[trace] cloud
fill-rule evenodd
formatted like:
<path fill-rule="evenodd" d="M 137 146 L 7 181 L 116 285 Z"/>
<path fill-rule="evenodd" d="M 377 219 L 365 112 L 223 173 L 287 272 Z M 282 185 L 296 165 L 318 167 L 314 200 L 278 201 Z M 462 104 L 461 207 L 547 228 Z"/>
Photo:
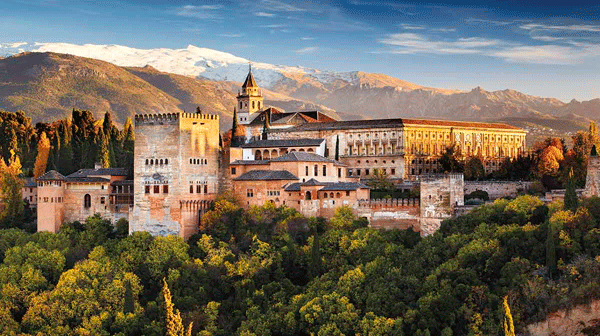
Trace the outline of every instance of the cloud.
<path fill-rule="evenodd" d="M 499 46 L 505 44 L 503 41 L 495 39 L 488 39 L 479 37 L 461 38 L 453 40 L 433 40 L 421 34 L 407 33 L 391 34 L 384 38 L 378 42 L 396 47 L 392 52 L 406 54 L 426 53 L 437 54 L 477 54 L 483 52 L 483 48 L 487 48 L 495 46 Z"/>
<path fill-rule="evenodd" d="M 282 1 L 276 0 L 261 0 L 260 3 L 261 7 L 265 8 L 265 9 L 273 11 L 288 12 L 302 12 L 306 11 L 306 9 L 298 7 L 288 3 Z"/>
<path fill-rule="evenodd" d="M 531 24 L 526 24 L 519 26 L 521 29 L 528 30 L 536 30 L 557 31 L 562 31 L 585 32 L 600 32 L 600 26 L 590 25 L 547 25 L 543 24 L 529 23 Z"/>
<path fill-rule="evenodd" d="M 300 54 L 316 52 L 315 51 L 319 48 L 315 47 L 306 47 L 301 49 L 295 50 L 295 52 Z"/>
<path fill-rule="evenodd" d="M 503 26 L 512 24 L 515 21 L 506 21 L 492 20 L 482 19 L 470 18 L 465 20 L 468 23 L 473 23 L 486 24 L 496 26 Z"/>
<path fill-rule="evenodd" d="M 218 36 L 233 38 L 243 37 L 245 35 L 243 34 L 237 34 L 234 33 L 230 34 L 221 34 Z"/>
<path fill-rule="evenodd" d="M 498 57 L 510 62 L 542 64 L 573 64 L 578 62 L 582 56 L 576 54 L 579 52 L 575 49 L 577 48 L 555 45 L 546 45 L 542 46 L 523 46 L 513 47 L 491 53 L 489 54 L 492 56 Z"/>
<path fill-rule="evenodd" d="M 306 40 L 304 41 L 309 40 L 314 40 L 314 37 L 301 37 L 301 40 Z"/>
<path fill-rule="evenodd" d="M 401 28 L 402 28 L 406 30 L 423 30 L 427 27 L 420 25 L 404 24 L 400 24 Z"/>
<path fill-rule="evenodd" d="M 255 13 L 256 16 L 261 17 L 275 17 L 276 15 L 276 14 L 264 12 L 259 12 Z"/>
<path fill-rule="evenodd" d="M 180 16 L 189 17 L 200 19 L 217 19 L 221 17 L 216 12 L 224 7 L 221 5 L 202 5 L 198 6 L 190 5 L 185 6 L 181 7 L 177 10 L 176 14 Z"/>
<path fill-rule="evenodd" d="M 24 46 L 28 44 L 27 42 L 16 42 L 12 43 L 0 43 L 0 48 L 18 48 L 22 46 Z"/>
<path fill-rule="evenodd" d="M 287 27 L 287 25 L 281 24 L 271 24 L 269 25 L 263 25 L 259 27 L 264 28 L 272 28 L 270 29 L 279 28 L 283 28 Z"/>

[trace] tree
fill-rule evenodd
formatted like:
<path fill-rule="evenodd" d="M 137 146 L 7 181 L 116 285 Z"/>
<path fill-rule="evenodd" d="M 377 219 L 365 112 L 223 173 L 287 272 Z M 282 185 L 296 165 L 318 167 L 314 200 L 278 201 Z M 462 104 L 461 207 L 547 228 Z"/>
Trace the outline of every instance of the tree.
<path fill-rule="evenodd" d="M 9 160 L 8 165 L 0 157 L 0 192 L 3 208 L 0 214 L 0 219 L 4 220 L 8 219 L 12 225 L 16 224 L 17 218 L 23 213 L 24 207 L 24 202 L 22 196 L 23 181 L 20 177 L 21 172 L 21 163 L 19 157 L 12 151 L 12 155 Z"/>
<path fill-rule="evenodd" d="M 34 166 L 34 177 L 37 178 L 44 174 L 46 171 L 50 150 L 50 142 L 47 137 L 45 132 L 42 132 L 37 148 L 38 154 L 37 154 Z"/>
<path fill-rule="evenodd" d="M 172 302 L 171 294 L 167 282 L 163 277 L 163 287 L 162 292 L 166 310 L 165 314 L 166 324 L 166 336 L 191 336 L 192 327 L 193 323 L 191 321 L 187 329 L 184 334 L 184 328 L 180 313 L 177 309 L 174 309 L 174 305 Z"/>
<path fill-rule="evenodd" d="M 103 133 L 99 135 L 100 139 L 100 147 L 98 152 L 98 156 L 96 160 L 96 161 L 100 163 L 102 167 L 106 168 L 111 166 L 110 163 L 110 149 L 109 140 L 108 136 Z"/>
<path fill-rule="evenodd" d="M 508 298 L 509 297 L 505 296 L 503 301 L 504 313 L 504 332 L 505 336 L 515 336 L 515 334 L 513 320 L 508 302 Z"/>
<path fill-rule="evenodd" d="M 369 180 L 367 183 L 372 189 L 377 190 L 390 190 L 390 191 L 394 189 L 394 184 L 389 178 L 385 170 L 386 169 L 376 168 L 375 167 L 373 176 L 369 178 Z"/>
<path fill-rule="evenodd" d="M 445 148 L 445 150 L 440 159 L 440 163 L 442 168 L 445 172 L 461 172 L 463 167 L 460 163 L 459 158 L 459 154 L 456 145 L 452 145 Z"/>
<path fill-rule="evenodd" d="M 485 176 L 485 172 L 484 167 L 480 158 L 476 157 L 470 157 L 466 162 L 464 168 L 464 173 L 465 179 L 470 180 L 479 180 Z"/>
<path fill-rule="evenodd" d="M 339 161 L 339 135 L 336 136 L 335 151 L 335 160 L 338 161 Z"/>
<path fill-rule="evenodd" d="M 573 169 L 571 168 L 568 179 L 565 193 L 564 206 L 565 210 L 570 210 L 573 212 L 577 212 L 578 202 L 578 198 L 577 196 L 573 173 Z"/>
<path fill-rule="evenodd" d="M 548 270 L 548 274 L 551 279 L 556 270 L 556 264 L 557 266 L 556 257 L 555 235 L 554 232 L 554 224 L 551 222 L 547 222 L 547 236 L 545 244 L 546 258 L 546 266 Z"/>

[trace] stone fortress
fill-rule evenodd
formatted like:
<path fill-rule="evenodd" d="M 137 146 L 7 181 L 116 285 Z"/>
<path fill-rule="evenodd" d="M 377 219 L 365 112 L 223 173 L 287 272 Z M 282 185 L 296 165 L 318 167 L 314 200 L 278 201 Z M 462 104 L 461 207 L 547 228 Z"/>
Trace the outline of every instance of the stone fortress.
<path fill-rule="evenodd" d="M 37 180 L 38 230 L 57 232 L 63 222 L 82 220 L 95 213 L 113 221 L 127 217 L 131 231 L 147 231 L 154 235 L 176 234 L 186 238 L 197 232 L 203 213 L 208 210 L 219 192 L 229 188 L 245 208 L 269 202 L 294 208 L 305 215 L 331 217 L 339 206 L 350 206 L 358 216 L 367 217 L 373 227 L 411 227 L 425 235 L 435 232 L 443 219 L 451 216 L 463 205 L 465 184 L 462 174 L 442 174 L 440 159 L 447 147 L 453 147 L 461 158 L 476 156 L 481 158 L 487 173 L 496 170 L 504 159 L 516 157 L 525 151 L 525 130 L 504 124 L 410 119 L 391 119 L 339 121 L 319 111 L 286 112 L 264 106 L 262 92 L 250 70 L 237 98 L 230 147 L 220 145 L 219 120 L 217 115 L 197 113 L 148 114 L 135 116 L 135 147 L 133 180 L 126 180 L 124 169 L 99 167 L 78 172 L 65 177 L 54 171 L 48 172 Z M 420 197 L 415 199 L 372 199 L 366 181 L 377 173 L 383 172 L 395 183 L 411 182 L 420 188 Z"/>

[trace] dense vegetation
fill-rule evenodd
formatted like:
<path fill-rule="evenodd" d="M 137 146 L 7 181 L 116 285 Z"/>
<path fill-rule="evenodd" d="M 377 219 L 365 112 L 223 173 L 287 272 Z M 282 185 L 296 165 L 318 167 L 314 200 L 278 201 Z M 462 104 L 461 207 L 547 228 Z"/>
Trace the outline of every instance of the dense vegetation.
<path fill-rule="evenodd" d="M 97 217 L 63 226 L 59 233 L 28 233 L 16 228 L 0 230 L 0 333 L 32 335 L 165 335 L 166 326 L 163 278 L 170 288 L 169 299 L 180 312 L 185 326 L 192 322 L 194 335 L 503 335 L 505 310 L 503 300 L 506 296 L 518 334 L 528 322 L 544 318 L 549 311 L 588 301 L 600 293 L 600 198 L 583 200 L 573 213 L 558 202 L 547 206 L 533 196 L 523 196 L 513 200 L 501 200 L 478 208 L 469 214 L 444 222 L 439 232 L 425 239 L 411 231 L 369 229 L 346 208 L 341 208 L 331 220 L 304 217 L 290 209 L 267 205 L 244 211 L 231 199 L 223 196 L 203 218 L 200 232 L 187 242 L 177 237 L 152 237 L 143 231 L 127 236 L 127 223 L 122 221 L 114 228 L 107 222 Z"/>

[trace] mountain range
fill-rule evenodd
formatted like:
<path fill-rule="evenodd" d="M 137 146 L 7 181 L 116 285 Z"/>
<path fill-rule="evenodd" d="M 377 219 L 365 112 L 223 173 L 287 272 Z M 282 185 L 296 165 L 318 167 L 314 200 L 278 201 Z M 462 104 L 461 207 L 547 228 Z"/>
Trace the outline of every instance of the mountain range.
<path fill-rule="evenodd" d="M 478 87 L 470 91 L 430 88 L 385 75 L 360 72 L 333 72 L 294 66 L 282 66 L 250 61 L 224 52 L 190 46 L 184 49 L 138 49 L 115 45 L 80 45 L 61 43 L 41 43 L 31 44 L 18 43 L 14 44 L 0 44 L 0 54 L 7 57 L 0 60 L 0 109 L 27 111 L 35 121 L 45 121 L 67 115 L 72 108 L 88 109 L 100 114 L 107 110 L 113 112 L 119 122 L 136 113 L 142 113 L 181 110 L 192 111 L 199 105 L 205 111 L 219 113 L 222 117 L 222 127 L 229 126 L 237 92 L 250 64 L 258 84 L 264 88 L 265 103 L 286 110 L 301 110 L 318 109 L 343 119 L 410 117 L 524 123 L 523 117 L 535 125 L 562 120 L 574 125 L 574 129 L 581 128 L 591 119 L 600 119 L 600 99 L 580 102 L 574 100 L 566 103 L 554 98 L 545 98 L 528 95 L 511 89 L 490 92 Z"/>

